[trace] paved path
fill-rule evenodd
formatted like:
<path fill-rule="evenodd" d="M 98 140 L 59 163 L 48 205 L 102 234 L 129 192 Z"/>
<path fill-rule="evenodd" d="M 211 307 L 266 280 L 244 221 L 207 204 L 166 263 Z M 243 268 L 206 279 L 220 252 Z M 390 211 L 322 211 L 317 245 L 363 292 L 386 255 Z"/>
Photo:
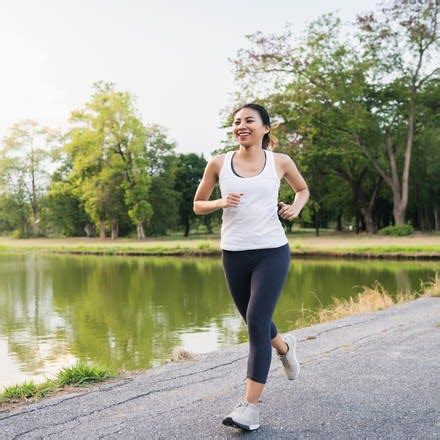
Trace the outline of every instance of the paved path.
<path fill-rule="evenodd" d="M 440 298 L 423 298 L 381 311 L 313 326 L 295 331 L 299 342 L 297 348 L 302 370 L 298 381 L 289 381 L 281 374 L 281 364 L 274 353 L 267 385 L 262 396 L 261 409 L 261 428 L 250 433 L 222 425 L 221 421 L 243 394 L 247 359 L 247 343 L 203 355 L 200 360 L 168 364 L 145 373 L 107 382 L 82 391 L 58 396 L 8 412 L 0 412 L 0 439 L 93 439 L 97 438 L 120 439 L 222 439 L 248 437 L 262 439 L 440 439 Z"/>

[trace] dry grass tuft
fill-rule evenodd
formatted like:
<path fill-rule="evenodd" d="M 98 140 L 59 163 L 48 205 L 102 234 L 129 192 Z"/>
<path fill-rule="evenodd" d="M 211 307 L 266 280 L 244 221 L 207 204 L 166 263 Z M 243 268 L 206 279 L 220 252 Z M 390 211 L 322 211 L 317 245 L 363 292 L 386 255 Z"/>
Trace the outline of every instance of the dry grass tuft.
<path fill-rule="evenodd" d="M 437 271 L 436 273 L 433 281 L 421 282 L 421 288 L 424 292 L 424 296 L 436 297 L 440 297 L 440 279 L 439 274 Z"/>
<path fill-rule="evenodd" d="M 319 322 L 325 322 L 341 318 L 347 316 L 355 315 L 383 309 L 393 305 L 393 300 L 383 287 L 376 280 L 376 285 L 372 288 L 364 286 L 364 290 L 355 297 L 351 297 L 348 299 L 333 298 L 333 304 L 327 308 L 322 309 L 318 311 Z"/>
<path fill-rule="evenodd" d="M 172 355 L 171 361 L 176 362 L 187 360 L 196 360 L 200 358 L 199 354 L 193 353 L 191 352 L 182 347 L 176 347 L 173 352 L 173 357 Z"/>
<path fill-rule="evenodd" d="M 390 295 L 377 280 L 373 287 L 363 286 L 363 291 L 359 293 L 354 297 L 346 299 L 333 298 L 333 304 L 314 311 L 310 310 L 305 315 L 303 310 L 302 316 L 295 323 L 294 328 L 303 327 L 317 323 L 321 323 L 343 318 L 349 316 L 372 312 L 385 309 L 395 304 L 398 304 L 416 299 L 420 297 L 440 297 L 440 279 L 437 271 L 433 281 L 421 282 L 421 292 L 399 292 L 394 297 Z"/>

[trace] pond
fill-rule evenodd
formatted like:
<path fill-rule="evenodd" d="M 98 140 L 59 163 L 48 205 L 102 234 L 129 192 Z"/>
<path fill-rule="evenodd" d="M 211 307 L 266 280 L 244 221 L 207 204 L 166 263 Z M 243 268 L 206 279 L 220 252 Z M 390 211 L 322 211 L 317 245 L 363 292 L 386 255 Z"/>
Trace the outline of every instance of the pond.
<path fill-rule="evenodd" d="M 247 329 L 230 296 L 219 257 L 188 258 L 178 257 L 79 256 L 29 253 L 0 254 L 0 387 L 33 379 L 36 383 L 52 378 L 59 369 L 81 360 L 128 370 L 151 368 L 169 361 L 176 347 L 183 347 L 192 352 L 203 353 L 247 341 Z M 316 259 L 302 259 L 292 256 L 290 271 L 273 317 L 280 333 L 291 330 L 302 309 L 312 309 L 330 304 L 333 297 L 347 298 L 361 291 L 363 285 L 370 286 L 377 280 L 390 292 L 420 290 L 420 280 L 426 281 L 433 278 L 439 262 L 415 261 Z"/>

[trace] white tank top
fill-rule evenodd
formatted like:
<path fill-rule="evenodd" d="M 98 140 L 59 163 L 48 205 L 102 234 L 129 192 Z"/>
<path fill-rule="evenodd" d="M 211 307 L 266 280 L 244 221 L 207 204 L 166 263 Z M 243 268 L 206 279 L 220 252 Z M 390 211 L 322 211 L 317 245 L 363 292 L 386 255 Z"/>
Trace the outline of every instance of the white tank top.
<path fill-rule="evenodd" d="M 235 151 L 230 151 L 225 154 L 224 162 L 219 175 L 219 185 L 222 198 L 231 192 L 243 193 L 238 206 L 223 208 L 220 247 L 225 250 L 244 250 L 279 247 L 289 242 L 278 216 L 278 196 L 280 181 L 276 170 L 273 152 L 269 150 L 263 150 L 266 155 L 265 165 L 260 174 L 249 177 L 241 177 L 233 170 L 231 158 Z"/>

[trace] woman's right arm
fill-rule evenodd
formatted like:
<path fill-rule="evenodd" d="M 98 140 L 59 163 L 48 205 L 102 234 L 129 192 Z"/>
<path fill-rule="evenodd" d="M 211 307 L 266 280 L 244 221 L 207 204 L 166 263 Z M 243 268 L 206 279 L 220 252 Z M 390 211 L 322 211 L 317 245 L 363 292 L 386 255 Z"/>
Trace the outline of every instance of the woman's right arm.
<path fill-rule="evenodd" d="M 223 199 L 209 200 L 212 193 L 218 180 L 217 164 L 215 158 L 209 161 L 205 168 L 203 176 L 196 191 L 193 203 L 193 211 L 198 215 L 208 214 L 217 210 L 223 208 Z"/>
<path fill-rule="evenodd" d="M 193 211 L 198 215 L 208 214 L 222 208 L 237 207 L 240 202 L 240 198 L 243 193 L 234 192 L 228 193 L 225 197 L 210 201 L 209 199 L 218 180 L 219 170 L 218 156 L 209 161 L 206 167 L 202 178 L 196 191 L 193 203 Z"/>

